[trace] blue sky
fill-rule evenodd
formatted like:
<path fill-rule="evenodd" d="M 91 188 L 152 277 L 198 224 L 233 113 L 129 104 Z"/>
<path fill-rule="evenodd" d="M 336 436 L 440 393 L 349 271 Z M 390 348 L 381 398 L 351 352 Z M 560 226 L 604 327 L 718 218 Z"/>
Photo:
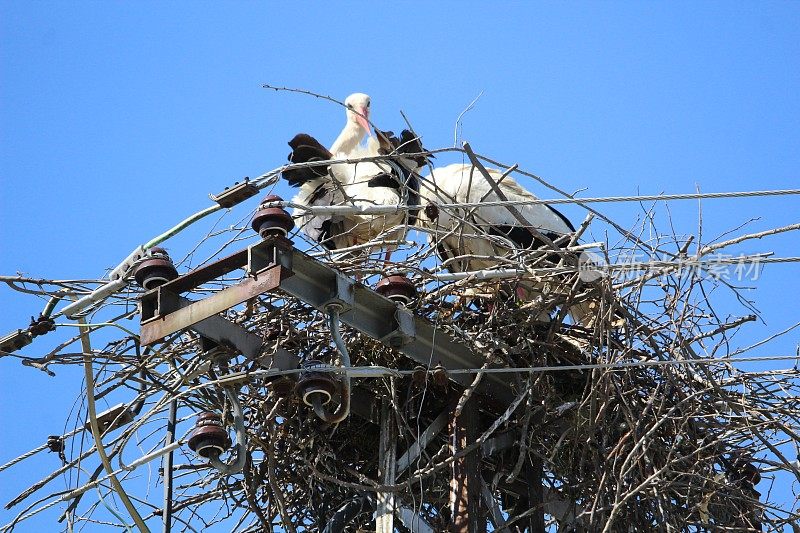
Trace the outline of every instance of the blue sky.
<path fill-rule="evenodd" d="M 590 196 L 619 195 L 790 188 L 800 185 L 800 3 L 794 2 L 490 2 L 428 2 L 311 4 L 247 2 L 1 2 L 0 7 L 0 274 L 64 279 L 100 277 L 137 246 L 210 203 L 206 196 L 246 176 L 255 176 L 283 164 L 293 133 L 306 130 L 328 145 L 342 126 L 342 109 L 321 100 L 261 89 L 261 83 L 304 88 L 341 98 L 358 90 L 373 96 L 373 122 L 385 129 L 401 130 L 403 110 L 430 149 L 452 145 L 456 116 L 482 91 L 482 99 L 463 119 L 463 136 L 478 152 L 538 174 L 560 188 Z M 0 440 L 0 462 L 39 445 L 48 434 L 60 432 L 82 382 L 77 369 L 62 369 L 54 379 L 7 358 L 0 361 L 5 430 Z M 703 215 L 708 237 L 731 229 L 753 217 L 752 231 L 799 222 L 797 197 L 703 202 Z M 798 265 L 776 265 L 766 269 L 753 296 L 765 314 L 766 326 L 754 326 L 750 338 L 797 323 Z M 0 287 L 0 335 L 22 326 L 42 309 L 43 301 Z M 5 474 L 0 489 L 2 502 L 53 468 L 57 459 L 49 456 Z M 782 256 L 799 255 L 796 237 L 749 244 L 741 252 L 773 251 Z M 671 206 L 680 231 L 693 232 L 697 222 L 697 202 L 685 202 Z M 601 209 L 625 227 L 635 224 L 638 205 L 606 205 Z M 798 335 L 791 334 L 760 355 L 794 353 Z M 43 354 L 54 345 L 41 338 L 24 353 Z M 193 242 L 191 233 L 169 246 L 184 254 Z M 579 222 L 584 213 L 572 205 L 562 210 Z M 255 198 L 239 208 L 236 220 L 256 206 Z M 548 199 L 555 194 L 526 183 L 539 195 Z M 39 523 L 53 525 L 53 513 Z M 0 523 L 13 516 L 2 510 Z"/>

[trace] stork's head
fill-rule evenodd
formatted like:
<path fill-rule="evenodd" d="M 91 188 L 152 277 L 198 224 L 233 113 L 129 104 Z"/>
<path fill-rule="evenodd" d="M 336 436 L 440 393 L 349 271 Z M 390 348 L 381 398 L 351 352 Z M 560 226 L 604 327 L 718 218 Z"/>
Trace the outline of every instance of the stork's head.
<path fill-rule="evenodd" d="M 345 99 L 345 105 L 347 108 L 347 117 L 348 121 L 357 123 L 367 134 L 371 134 L 368 120 L 370 115 L 370 97 L 362 93 L 353 93 Z"/>

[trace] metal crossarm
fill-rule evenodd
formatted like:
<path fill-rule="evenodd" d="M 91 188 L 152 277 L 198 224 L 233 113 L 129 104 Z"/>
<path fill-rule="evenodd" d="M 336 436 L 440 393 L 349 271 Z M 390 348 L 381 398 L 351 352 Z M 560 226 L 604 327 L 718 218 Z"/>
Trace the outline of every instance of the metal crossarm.
<path fill-rule="evenodd" d="M 413 315 L 409 310 L 325 264 L 298 250 L 285 238 L 273 236 L 218 261 L 188 273 L 145 294 L 142 298 L 142 343 L 148 345 L 185 328 L 192 328 L 202 335 L 237 348 L 248 357 L 256 356 L 256 335 L 219 316 L 221 312 L 261 294 L 279 289 L 321 311 L 334 304 L 341 308 L 340 317 L 342 321 L 360 332 L 393 348 L 425 366 L 440 364 L 448 371 L 481 367 L 484 359 L 425 319 Z M 191 301 L 179 295 L 239 268 L 246 268 L 248 275 L 246 279 L 203 300 Z M 487 374 L 478 391 L 505 404 L 512 399 L 509 383 L 502 375 Z M 464 374 L 449 374 L 449 378 L 465 387 L 473 378 Z"/>

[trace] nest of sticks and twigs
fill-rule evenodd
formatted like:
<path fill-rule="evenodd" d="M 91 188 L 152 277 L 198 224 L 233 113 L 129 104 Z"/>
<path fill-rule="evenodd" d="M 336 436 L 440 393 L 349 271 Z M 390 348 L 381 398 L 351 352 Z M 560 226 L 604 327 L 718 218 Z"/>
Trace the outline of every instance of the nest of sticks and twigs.
<path fill-rule="evenodd" d="M 786 444 L 798 441 L 797 370 L 746 372 L 720 360 L 730 355 L 729 338 L 754 317 L 721 319 L 707 298 L 710 286 L 726 285 L 701 267 L 678 268 L 677 254 L 659 266 L 622 279 L 607 274 L 586 282 L 577 270 L 557 269 L 559 258 L 541 261 L 542 250 L 521 251 L 512 259 L 515 265 L 535 265 L 517 279 L 436 281 L 434 246 L 405 237 L 388 265 L 381 253 L 340 255 L 309 244 L 309 253 L 368 286 L 386 271 L 403 272 L 417 285 L 420 294 L 407 308 L 484 358 L 484 367 L 471 369 L 467 387 L 455 384 L 433 359 L 426 366 L 345 326 L 342 331 L 353 367 L 378 366 L 393 370 L 385 375 L 353 379 L 353 412 L 340 424 L 325 424 L 292 390 L 298 374 L 271 376 L 260 361 L 208 348 L 190 330 L 175 334 L 153 347 L 142 347 L 126 318 L 137 314 L 135 291 L 113 297 L 88 316 L 86 335 L 102 328 L 91 323 L 120 324 L 102 348 L 71 348 L 82 337 L 78 331 L 42 358 L 22 358 L 22 363 L 51 373 L 61 365 L 84 364 L 87 352 L 92 358 L 94 398 L 141 402 L 130 423 L 109 431 L 103 439 L 107 454 L 123 478 L 148 467 L 127 468 L 136 458 L 164 446 L 164 424 L 171 403 L 176 402 L 176 439 L 186 438 L 198 412 L 217 412 L 226 429 L 234 426 L 234 410 L 223 389 L 234 391 L 241 406 L 246 434 L 245 461 L 241 474 L 227 475 L 183 447 L 177 448 L 172 470 L 171 516 L 176 527 L 194 532 L 222 524 L 235 531 L 321 531 L 338 516 L 348 515 L 347 531 L 373 529 L 376 494 L 394 494 L 398 507 L 412 510 L 436 531 L 446 531 L 452 522 L 449 485 L 455 460 L 447 430 L 439 432 L 387 487 L 381 473 L 381 408 L 388 405 L 397 456 L 410 449 L 441 413 L 473 403 L 473 435 L 464 454 L 478 449 L 480 474 L 489 497 L 481 520 L 500 529 L 490 507 L 495 506 L 509 531 L 523 530 L 537 509 L 530 504 L 529 479 L 541 479 L 540 501 L 548 524 L 559 531 L 778 531 L 797 520 L 797 507 L 772 502 L 771 484 L 793 482 L 800 474 L 794 457 L 786 457 Z M 228 311 L 226 318 L 263 337 L 266 356 L 283 350 L 304 360 L 336 365 L 337 353 L 323 314 L 300 301 L 276 291 Z M 50 477 L 30 487 L 6 506 L 21 510 L 8 531 L 64 494 L 46 491 L 49 483 L 63 472 L 74 472 L 68 490 L 91 486 L 108 495 L 110 484 L 85 433 L 83 409 L 73 432 L 60 438 L 63 461 Z M 97 286 L 91 281 L 61 281 L 2 278 L 10 286 L 49 297 L 61 289 L 81 296 Z M 147 486 L 164 482 L 164 472 L 150 466 L 150 481 L 124 481 L 146 519 L 163 514 L 163 504 L 147 493 Z M 73 524 L 97 521 L 97 498 L 85 489 L 64 501 L 63 519 Z M 631 233 L 605 252 L 609 261 L 631 250 L 662 262 L 666 240 L 650 247 Z M 509 404 L 489 400 L 480 390 L 488 372 L 502 374 L 514 396 Z M 214 256 L 241 240 L 246 222 L 208 233 Z M 572 323 L 566 309 L 581 302 L 590 302 L 595 318 L 590 325 Z M 242 278 L 235 274 L 204 286 L 196 295 L 210 295 Z M 745 236 L 697 249 L 696 259 L 752 237 Z M 520 300 L 516 288 L 534 278 L 538 295 Z M 671 249 L 685 250 L 691 240 L 675 238 Z M 563 253 L 575 264 L 578 251 Z M 511 434 L 510 445 L 496 444 Z"/>

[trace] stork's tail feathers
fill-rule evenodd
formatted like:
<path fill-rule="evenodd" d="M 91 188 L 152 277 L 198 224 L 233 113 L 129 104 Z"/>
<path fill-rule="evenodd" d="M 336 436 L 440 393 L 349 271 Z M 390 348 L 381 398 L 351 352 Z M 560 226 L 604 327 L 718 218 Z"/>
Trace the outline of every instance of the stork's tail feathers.
<path fill-rule="evenodd" d="M 307 163 L 317 161 L 323 161 L 332 159 L 332 154 L 312 136 L 304 133 L 299 133 L 288 143 L 292 150 L 288 157 L 290 163 Z M 299 187 L 308 182 L 326 176 L 330 170 L 328 165 L 293 169 L 289 169 L 282 172 L 282 176 L 288 183 L 291 187 Z"/>

